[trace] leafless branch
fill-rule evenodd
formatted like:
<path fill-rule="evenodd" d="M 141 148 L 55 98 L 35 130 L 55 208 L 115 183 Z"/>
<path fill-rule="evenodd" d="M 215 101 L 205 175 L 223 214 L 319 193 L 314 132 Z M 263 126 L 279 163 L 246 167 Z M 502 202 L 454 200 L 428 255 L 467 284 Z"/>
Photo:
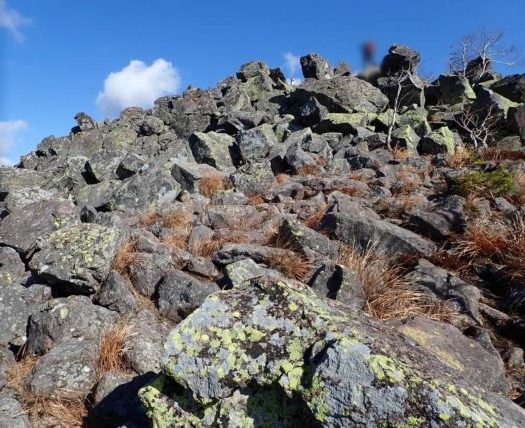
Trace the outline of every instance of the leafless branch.
<path fill-rule="evenodd" d="M 498 128 L 498 115 L 495 114 L 493 106 L 487 109 L 479 109 L 470 105 L 465 107 L 463 111 L 454 118 L 454 120 L 459 129 L 465 134 L 476 149 L 486 148 L 494 139 Z"/>
<path fill-rule="evenodd" d="M 400 108 L 402 104 L 402 92 L 404 83 L 411 78 L 411 72 L 406 70 L 395 76 L 388 76 L 396 85 L 396 94 L 391 106 L 393 111 L 388 128 L 387 137 L 387 146 L 388 150 L 392 151 L 392 135 Z"/>

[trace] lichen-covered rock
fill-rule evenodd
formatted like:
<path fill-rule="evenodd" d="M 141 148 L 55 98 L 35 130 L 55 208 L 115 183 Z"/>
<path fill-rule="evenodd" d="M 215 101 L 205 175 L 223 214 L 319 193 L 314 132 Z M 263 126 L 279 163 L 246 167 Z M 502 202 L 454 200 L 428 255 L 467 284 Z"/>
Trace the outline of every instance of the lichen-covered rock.
<path fill-rule="evenodd" d="M 4 199 L 11 192 L 28 188 L 39 188 L 45 180 L 45 176 L 42 172 L 26 169 L 0 166 L 0 200 Z"/>
<path fill-rule="evenodd" d="M 236 189 L 248 195 L 263 194 L 276 184 L 275 177 L 272 171 L 270 162 L 264 159 L 263 161 L 251 163 L 244 165 L 238 169 L 236 171 L 231 177 Z"/>
<path fill-rule="evenodd" d="M 313 53 L 307 55 L 300 58 L 300 62 L 302 70 L 303 75 L 305 78 L 324 79 L 329 79 L 334 77 L 334 70 L 328 62 L 328 61 L 318 54 Z"/>
<path fill-rule="evenodd" d="M 459 136 L 450 130 L 448 127 L 444 126 L 424 136 L 419 143 L 418 150 L 420 154 L 432 154 L 445 153 L 452 154 L 455 152 L 457 144 L 461 141 Z"/>
<path fill-rule="evenodd" d="M 233 162 L 237 157 L 236 153 L 237 149 L 234 138 L 226 134 L 221 134 L 214 132 L 210 132 L 208 133 L 195 133 L 190 137 L 189 142 L 195 160 L 200 163 L 205 163 L 219 169 L 224 168 L 230 168 L 234 166 Z"/>
<path fill-rule="evenodd" d="M 51 298 L 51 289 L 45 285 L 39 284 L 28 286 L 23 285 L 18 281 L 7 283 L 3 281 L 0 274 L 0 346 L 12 345 L 17 346 L 22 346 L 26 340 L 26 329 L 28 317 L 38 306 Z"/>
<path fill-rule="evenodd" d="M 471 101 L 476 99 L 476 95 L 469 82 L 465 76 L 455 75 L 441 75 L 439 78 L 439 87 L 441 94 L 441 99 L 443 103 L 452 105 Z"/>
<path fill-rule="evenodd" d="M 347 244 L 355 246 L 363 251 L 373 246 L 376 251 L 394 256 L 422 254 L 430 254 L 434 252 L 436 248 L 433 243 L 422 238 L 413 232 L 383 220 L 374 219 L 366 217 L 354 216 L 342 213 L 334 213 L 327 216 L 325 221 L 322 226 L 330 231 L 334 237 Z"/>
<path fill-rule="evenodd" d="M 218 420 L 225 427 L 242 420 L 241 426 L 256 426 L 263 416 L 269 426 L 278 426 L 302 408 L 300 423 L 305 426 L 465 426 L 506 427 L 519 426 L 525 422 L 525 412 L 510 401 L 468 382 L 459 367 L 453 368 L 444 364 L 406 336 L 357 314 L 351 317 L 314 296 L 313 292 L 299 285 L 293 286 L 267 278 L 210 296 L 201 307 L 171 332 L 167 342 L 164 375 L 139 392 L 154 427 L 195 426 L 213 426 Z M 258 394 L 270 391 L 290 401 L 285 407 L 282 400 L 258 400 Z M 247 400 L 254 405 L 241 405 Z M 267 407 L 273 403 L 270 415 Z M 232 407 L 233 400 L 240 404 Z"/>
<path fill-rule="evenodd" d="M 199 164 L 190 162 L 183 160 L 176 160 L 173 164 L 171 171 L 173 177 L 182 187 L 182 189 L 192 193 L 200 191 L 200 182 L 205 177 L 215 177 L 220 176 L 219 171 L 213 167 L 207 164 Z"/>
<path fill-rule="evenodd" d="M 38 360 L 27 381 L 29 390 L 34 394 L 47 397 L 69 398 L 86 396 L 95 384 L 97 379 L 96 366 L 99 349 L 98 343 L 94 341 L 84 341 L 71 340 L 63 342 L 52 349 Z"/>
<path fill-rule="evenodd" d="M 374 113 L 382 111 L 388 104 L 388 99 L 381 91 L 365 81 L 353 76 L 340 76 L 327 80 L 319 80 L 307 79 L 300 85 L 296 89 L 291 95 L 291 101 L 295 103 L 305 103 L 313 96 L 332 113 L 341 113 L 364 112 Z"/>
<path fill-rule="evenodd" d="M 58 199 L 47 199 L 30 203 L 12 211 L 0 224 L 0 242 L 2 245 L 9 246 L 26 255 L 30 254 L 35 248 L 39 239 L 46 239 L 52 232 L 64 227 L 78 223 L 80 222 L 77 210 L 74 204 L 70 201 Z"/>
<path fill-rule="evenodd" d="M 121 314 L 127 314 L 133 312 L 136 308 L 138 304 L 137 300 L 133 292 L 131 283 L 119 273 L 115 271 L 111 271 L 107 278 L 104 282 L 100 290 L 96 296 L 96 302 L 100 305 L 117 312 Z"/>
<path fill-rule="evenodd" d="M 44 279 L 57 288 L 72 294 L 90 294 L 99 289 L 100 285 L 108 274 L 114 257 L 122 239 L 122 233 L 119 229 L 92 224 L 84 224 L 60 229 L 52 233 L 46 241 L 40 243 L 41 248 L 31 260 L 30 267 L 35 274 Z"/>
<path fill-rule="evenodd" d="M 266 157 L 270 152 L 271 148 L 277 144 L 278 142 L 277 138 L 270 124 L 265 124 L 245 131 L 238 132 L 237 137 L 237 142 L 240 154 L 245 162 L 259 160 Z"/>

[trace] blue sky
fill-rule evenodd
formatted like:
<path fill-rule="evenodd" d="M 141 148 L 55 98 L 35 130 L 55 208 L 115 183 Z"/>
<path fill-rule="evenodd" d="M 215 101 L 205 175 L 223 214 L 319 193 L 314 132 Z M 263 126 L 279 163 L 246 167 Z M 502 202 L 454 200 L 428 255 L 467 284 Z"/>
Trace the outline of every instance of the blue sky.
<path fill-rule="evenodd" d="M 498 2 L 474 0 L 402 1 L 370 0 L 278 1 L 251 2 L 247 1 L 90 0 L 81 2 L 68 0 L 0 0 L 0 159 L 18 160 L 20 155 L 31 150 L 47 135 L 66 135 L 74 124 L 73 115 L 82 110 L 98 119 L 113 115 L 118 108 L 130 102 L 146 104 L 155 96 L 182 90 L 189 85 L 209 87 L 236 71 L 242 63 L 257 59 L 265 60 L 272 67 L 281 66 L 289 76 L 300 77 L 300 72 L 287 67 L 286 54 L 300 56 L 309 52 L 319 52 L 335 64 L 343 59 L 358 69 L 360 65 L 359 46 L 364 39 L 375 38 L 380 58 L 392 43 L 406 44 L 422 52 L 421 72 L 437 75 L 444 71 L 450 46 L 462 36 L 482 28 L 505 31 L 505 42 L 524 48 L 525 35 L 525 0 L 509 0 Z M 505 72 L 524 73 L 525 65 L 521 65 Z"/>

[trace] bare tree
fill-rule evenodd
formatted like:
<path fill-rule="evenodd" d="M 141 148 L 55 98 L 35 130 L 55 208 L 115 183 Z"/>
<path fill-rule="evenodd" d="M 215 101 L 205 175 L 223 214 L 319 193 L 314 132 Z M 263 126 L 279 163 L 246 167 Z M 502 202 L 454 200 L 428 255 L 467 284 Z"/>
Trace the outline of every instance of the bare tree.
<path fill-rule="evenodd" d="M 396 86 L 396 93 L 394 98 L 391 103 L 391 105 L 393 112 L 389 122 L 387 137 L 386 141 L 388 150 L 391 151 L 392 149 L 392 134 L 396 123 L 400 108 L 401 108 L 403 99 L 402 94 L 405 82 L 406 82 L 411 78 L 411 74 L 409 70 L 405 70 L 400 73 L 393 76 L 389 76 L 389 78 Z"/>
<path fill-rule="evenodd" d="M 449 55 L 448 65 L 451 72 L 463 75 L 467 74 L 468 66 L 476 60 L 479 60 L 479 70 L 476 76 L 473 76 L 474 80 L 481 78 L 490 68 L 492 64 L 501 64 L 509 66 L 517 65 L 519 57 L 519 51 L 517 47 L 513 45 L 508 46 L 503 43 L 503 38 L 504 34 L 502 31 L 490 32 L 482 30 L 473 34 L 464 36 L 457 46 L 453 47 Z"/>
<path fill-rule="evenodd" d="M 470 105 L 465 107 L 462 112 L 455 116 L 454 121 L 457 126 L 469 139 L 472 143 L 475 149 L 487 148 L 489 143 L 493 141 L 499 128 L 498 123 L 499 117 L 494 111 L 493 105 L 487 109 L 474 108 L 474 106 Z"/>

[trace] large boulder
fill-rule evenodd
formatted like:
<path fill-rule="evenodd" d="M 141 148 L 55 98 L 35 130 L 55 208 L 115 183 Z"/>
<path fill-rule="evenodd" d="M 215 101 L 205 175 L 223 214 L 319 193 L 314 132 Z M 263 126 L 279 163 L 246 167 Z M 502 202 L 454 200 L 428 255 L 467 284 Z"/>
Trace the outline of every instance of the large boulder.
<path fill-rule="evenodd" d="M 508 110 L 508 116 L 509 128 L 514 132 L 519 134 L 522 142 L 525 142 L 525 105 L 518 107 L 513 107 Z"/>
<path fill-rule="evenodd" d="M 341 113 L 364 112 L 375 113 L 384 109 L 388 104 L 388 99 L 381 91 L 370 84 L 354 76 L 338 76 L 328 80 L 318 80 L 310 79 L 306 80 L 293 91 L 290 96 L 292 103 L 304 104 L 312 97 L 316 98 L 320 104 L 326 107 L 331 113 Z"/>
<path fill-rule="evenodd" d="M 398 74 L 403 71 L 407 71 L 411 73 L 415 72 L 420 61 L 420 54 L 414 50 L 406 46 L 400 45 L 392 45 L 389 50 L 389 52 L 384 58 L 381 65 L 381 73 L 386 76 Z"/>
<path fill-rule="evenodd" d="M 233 167 L 233 161 L 237 156 L 235 142 L 234 138 L 226 134 L 221 134 L 213 132 L 205 133 L 198 132 L 192 135 L 189 140 L 190 146 L 195 160 L 200 163 L 205 163 L 217 168 L 229 168 Z"/>
<path fill-rule="evenodd" d="M 12 211 L 0 224 L 0 244 L 11 247 L 15 249 L 24 255 L 30 255 L 35 249 L 39 240 L 43 239 L 47 239 L 50 234 L 66 226 L 73 225 L 80 221 L 77 209 L 74 204 L 70 201 L 59 199 L 44 199 L 23 206 Z"/>
<path fill-rule="evenodd" d="M 452 105 L 467 102 L 476 99 L 476 95 L 470 84 L 468 79 L 466 77 L 459 75 L 441 75 L 438 80 L 439 84 L 439 88 L 441 95 L 441 100 L 443 103 Z"/>
<path fill-rule="evenodd" d="M 366 217 L 354 216 L 343 213 L 333 213 L 328 215 L 322 225 L 324 229 L 328 230 L 333 237 L 349 245 L 352 245 L 364 251 L 372 246 L 375 251 L 392 256 L 396 256 L 420 254 L 430 254 L 434 252 L 436 248 L 434 244 L 426 240 L 413 232 L 386 221 Z"/>
<path fill-rule="evenodd" d="M 318 54 L 313 53 L 307 55 L 300 58 L 300 62 L 304 78 L 325 79 L 329 79 L 334 77 L 334 70 L 330 64 L 323 57 Z"/>
<path fill-rule="evenodd" d="M 451 131 L 448 127 L 444 126 L 424 136 L 420 141 L 418 147 L 419 154 L 434 154 L 445 153 L 452 154 L 454 153 L 459 142 L 461 142 L 459 135 Z"/>
<path fill-rule="evenodd" d="M 277 138 L 270 124 L 265 124 L 245 131 L 238 132 L 237 137 L 237 143 L 239 148 L 240 154 L 245 162 L 250 161 L 259 160 L 266 157 L 270 152 L 270 151 L 278 142 Z"/>
<path fill-rule="evenodd" d="M 490 88 L 495 92 L 512 101 L 519 103 L 525 103 L 525 74 L 515 74 L 507 76 L 491 85 Z"/>
<path fill-rule="evenodd" d="M 52 233 L 46 241 L 40 243 L 40 251 L 35 254 L 30 263 L 31 270 L 39 277 L 44 279 L 58 289 L 71 294 L 91 294 L 98 290 L 101 284 L 109 273 L 112 262 L 122 240 L 122 232 L 115 228 L 102 226 L 94 224 L 83 224 L 60 229 Z"/>
<path fill-rule="evenodd" d="M 504 397 L 478 385 L 478 373 L 459 364 L 454 366 L 445 362 L 461 355 L 473 355 L 466 338 L 465 354 L 449 354 L 446 350 L 424 347 L 409 335 L 357 314 L 348 317 L 335 304 L 329 305 L 307 288 L 298 284 L 292 285 L 266 278 L 210 296 L 201 307 L 172 331 L 167 341 L 163 375 L 139 392 L 153 426 L 214 426 L 219 419 L 224 426 L 352 426 L 373 427 L 394 424 L 409 426 L 471 426 L 511 427 L 525 424 L 525 411 Z M 423 331 L 420 336 L 432 341 L 432 336 Z"/>

